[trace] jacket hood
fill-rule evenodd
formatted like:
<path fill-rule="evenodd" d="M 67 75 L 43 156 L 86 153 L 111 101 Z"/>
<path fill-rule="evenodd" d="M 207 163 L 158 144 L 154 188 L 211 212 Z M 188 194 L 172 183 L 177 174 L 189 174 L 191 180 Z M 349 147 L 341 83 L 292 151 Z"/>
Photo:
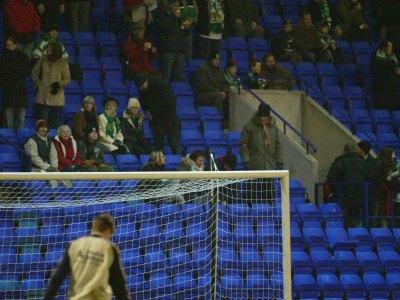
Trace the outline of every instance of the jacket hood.
<path fill-rule="evenodd" d="M 187 167 L 192 169 L 194 171 L 204 171 L 204 164 L 203 167 L 200 169 L 197 168 L 197 167 L 191 159 L 189 158 L 190 154 L 189 154 L 185 156 L 181 159 L 181 165 L 183 165 Z"/>

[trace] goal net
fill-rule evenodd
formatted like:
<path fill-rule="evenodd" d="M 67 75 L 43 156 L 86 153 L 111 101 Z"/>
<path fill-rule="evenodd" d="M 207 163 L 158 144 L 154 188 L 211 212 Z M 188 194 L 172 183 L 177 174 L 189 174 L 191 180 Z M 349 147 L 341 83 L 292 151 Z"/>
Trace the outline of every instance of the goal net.
<path fill-rule="evenodd" d="M 290 246 L 289 180 L 287 171 L 272 171 L 250 172 L 188 172 L 138 173 L 0 173 L 0 299 L 43 299 L 47 282 L 62 256 L 68 243 L 72 240 L 90 234 L 91 222 L 96 215 L 107 213 L 113 215 L 116 225 L 113 241 L 119 247 L 126 280 L 132 299 L 291 299 Z M 58 291 L 58 299 L 67 299 L 69 283 L 68 277 Z"/>

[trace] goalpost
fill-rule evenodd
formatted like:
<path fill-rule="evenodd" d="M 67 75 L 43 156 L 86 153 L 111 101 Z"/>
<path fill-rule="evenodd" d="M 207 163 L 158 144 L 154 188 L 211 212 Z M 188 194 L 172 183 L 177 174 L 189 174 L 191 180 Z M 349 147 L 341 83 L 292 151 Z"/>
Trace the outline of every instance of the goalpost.
<path fill-rule="evenodd" d="M 132 299 L 292 299 L 291 290 L 289 180 L 289 171 L 244 171 L 240 172 L 176 172 L 90 173 L 0 173 L 0 299 L 15 299 L 22 297 L 41 299 L 46 288 L 47 281 L 60 259 L 68 242 L 81 236 L 90 234 L 91 221 L 97 214 L 108 213 L 113 216 L 116 224 L 113 240 L 121 250 L 121 258 Z M 59 299 L 66 299 L 69 283 L 68 278 L 58 291 Z"/>

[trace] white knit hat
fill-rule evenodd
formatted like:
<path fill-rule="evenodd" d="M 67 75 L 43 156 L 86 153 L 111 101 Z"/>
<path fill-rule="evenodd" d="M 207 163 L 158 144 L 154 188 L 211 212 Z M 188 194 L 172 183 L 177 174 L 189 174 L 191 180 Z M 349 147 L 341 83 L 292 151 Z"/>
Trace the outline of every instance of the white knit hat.
<path fill-rule="evenodd" d="M 136 98 L 130 98 L 128 102 L 127 109 L 130 109 L 132 107 L 136 107 L 140 108 L 140 103 L 138 99 Z"/>

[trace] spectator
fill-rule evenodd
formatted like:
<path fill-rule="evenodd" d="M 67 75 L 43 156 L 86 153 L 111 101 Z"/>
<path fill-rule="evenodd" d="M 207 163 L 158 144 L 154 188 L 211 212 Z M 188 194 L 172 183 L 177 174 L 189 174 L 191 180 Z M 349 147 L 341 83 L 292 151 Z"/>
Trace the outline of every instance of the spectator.
<path fill-rule="evenodd" d="M 196 105 L 215 106 L 225 120 L 228 116 L 224 116 L 224 102 L 227 102 L 229 88 L 229 84 L 226 80 L 223 70 L 219 67 L 220 59 L 220 55 L 215 53 L 210 55 L 208 62 L 201 66 L 197 73 L 195 84 L 195 99 Z"/>
<path fill-rule="evenodd" d="M 82 101 L 81 108 L 75 115 L 73 121 L 73 134 L 77 141 L 79 141 L 85 138 L 85 132 L 86 128 L 96 128 L 96 131 L 99 132 L 99 118 L 96 112 L 95 101 L 93 97 L 89 96 L 85 96 Z"/>
<path fill-rule="evenodd" d="M 183 81 L 183 69 L 185 62 L 185 54 L 188 49 L 187 36 L 190 32 L 189 29 L 192 23 L 188 20 L 182 19 L 179 7 L 179 0 L 170 0 L 168 6 L 163 13 L 159 22 L 160 45 L 161 59 L 161 72 L 164 78 L 168 81 Z"/>
<path fill-rule="evenodd" d="M 56 42 L 60 44 L 62 48 L 62 58 L 66 60 L 70 59 L 69 58 L 68 54 L 65 49 L 64 45 L 63 45 L 58 37 L 58 29 L 57 24 L 52 24 L 47 27 L 47 32 L 43 34 L 41 38 L 35 43 L 35 46 L 32 51 L 32 57 L 33 65 L 35 65 L 38 60 L 43 57 L 47 55 L 47 48 L 50 42 Z"/>
<path fill-rule="evenodd" d="M 28 139 L 24 146 L 26 152 L 30 155 L 32 164 L 32 172 L 56 172 L 58 169 L 58 161 L 57 152 L 48 134 L 49 130 L 48 125 L 46 121 L 42 119 L 36 122 L 36 130 L 35 134 Z"/>
<path fill-rule="evenodd" d="M 143 120 L 144 118 L 140 110 L 140 105 L 139 101 L 135 98 L 130 98 L 126 109 L 123 113 L 123 117 L 122 121 L 121 126 L 122 133 L 124 137 L 124 141 L 131 153 L 133 153 L 138 156 L 144 154 L 148 154 L 151 152 L 151 148 L 146 142 L 143 125 Z"/>
<path fill-rule="evenodd" d="M 294 44 L 293 29 L 292 24 L 290 20 L 285 20 L 282 25 L 282 31 L 275 36 L 272 42 L 272 48 L 274 53 L 277 57 L 278 61 L 289 62 L 294 63 L 302 61 L 302 56 L 297 52 Z"/>
<path fill-rule="evenodd" d="M 142 167 L 142 171 L 158 172 L 165 171 L 166 171 L 165 162 L 165 157 L 162 151 L 152 151 L 150 155 L 147 163 Z"/>
<path fill-rule="evenodd" d="M 264 63 L 262 66 L 262 73 L 266 80 L 266 89 L 272 89 L 293 90 L 294 84 L 293 75 L 288 70 L 276 63 L 275 57 L 271 54 L 266 54 L 264 57 Z"/>
<path fill-rule="evenodd" d="M 124 46 L 123 51 L 124 58 L 126 59 L 125 72 L 125 79 L 132 80 L 136 74 L 141 72 L 149 75 L 160 76 L 159 72 L 155 70 L 155 69 L 151 62 L 152 59 L 158 56 L 157 50 L 145 37 L 145 27 L 141 25 L 134 25 L 132 32 L 128 37 L 128 39 Z"/>
<path fill-rule="evenodd" d="M 195 30 L 197 34 L 196 42 L 197 54 L 197 58 L 202 59 L 208 59 L 211 54 L 220 53 L 221 42 L 224 26 L 224 17 L 223 0 L 210 0 L 208 1 L 200 1 L 198 4 L 198 21 Z"/>
<path fill-rule="evenodd" d="M 86 167 L 82 168 L 83 162 L 81 155 L 77 146 L 77 143 L 73 137 L 71 130 L 68 125 L 61 125 L 57 130 L 57 134 L 53 141 L 54 146 L 57 152 L 58 158 L 58 170 L 61 172 L 69 172 L 88 171 L 92 171 Z"/>
<path fill-rule="evenodd" d="M 251 89 L 263 89 L 267 86 L 267 81 L 263 78 L 261 72 L 262 68 L 261 66 L 261 62 L 257 60 L 252 60 L 250 63 L 250 72 L 248 73 L 248 77 L 246 80 L 246 86 Z"/>
<path fill-rule="evenodd" d="M 325 21 L 321 21 L 317 26 L 319 31 L 319 35 L 323 46 L 322 50 L 323 56 L 325 56 L 326 57 L 328 62 L 333 63 L 337 62 L 335 63 L 345 62 L 344 59 L 343 55 L 340 49 L 336 46 L 336 42 L 329 33 L 329 26 L 327 22 Z"/>
<path fill-rule="evenodd" d="M 383 109 L 396 110 L 400 109 L 399 83 L 400 67 L 397 57 L 393 52 L 393 46 L 391 41 L 384 41 L 381 46 L 372 57 L 371 62 L 371 69 L 372 77 L 371 90 L 373 106 L 377 109 Z"/>
<path fill-rule="evenodd" d="M 68 63 L 65 59 L 62 58 L 62 46 L 56 42 L 50 42 L 47 48 L 47 55 L 39 60 L 33 69 L 32 74 L 32 78 L 37 90 L 36 97 L 36 107 L 38 115 L 38 119 L 45 119 L 49 124 L 50 128 L 56 128 L 58 125 L 61 113 L 65 104 L 65 100 L 64 87 L 68 85 L 71 80 Z"/>
<path fill-rule="evenodd" d="M 232 171 L 236 170 L 237 158 L 235 154 L 230 151 L 229 150 L 226 154 L 217 159 L 216 163 L 219 171 Z"/>
<path fill-rule="evenodd" d="M 364 183 L 367 179 L 369 175 L 369 164 L 357 153 L 355 145 L 345 145 L 345 153 L 334 160 L 330 168 L 327 177 L 327 181 L 330 183 L 344 183 L 344 185 L 335 186 L 334 190 L 335 198 L 344 209 L 347 217 L 347 223 L 349 227 L 357 226 L 361 224 L 362 212 L 360 208 L 363 204 L 364 196 Z"/>
<path fill-rule="evenodd" d="M 6 28 L 6 32 L 8 36 L 14 36 L 16 39 L 18 49 L 22 51 L 30 58 L 33 47 L 33 43 L 34 39 L 40 30 L 40 18 L 36 11 L 34 3 L 30 0 L 7 0 L 4 2 L 3 9 L 4 19 Z"/>
<path fill-rule="evenodd" d="M 164 151 L 164 140 L 166 135 L 173 154 L 179 154 L 179 122 L 176 115 L 176 99 L 170 87 L 166 81 L 161 79 L 157 79 L 147 78 L 145 74 L 140 73 L 135 76 L 135 84 L 139 89 L 139 98 L 144 110 L 148 116 L 153 133 L 155 142 L 155 151 Z"/>
<path fill-rule="evenodd" d="M 227 61 L 225 67 L 225 78 L 228 83 L 230 87 L 237 88 L 239 88 L 239 80 L 237 77 L 237 66 L 236 62 L 232 59 L 231 59 Z"/>
<path fill-rule="evenodd" d="M 117 115 L 116 109 L 119 104 L 118 100 L 107 95 L 103 101 L 104 113 L 99 116 L 99 130 L 100 142 L 106 147 L 107 151 L 114 155 L 119 154 L 126 154 L 130 152 L 128 148 L 124 143 L 124 137 L 122 133 L 120 120 Z"/>
<path fill-rule="evenodd" d="M 180 165 L 177 170 L 180 171 L 204 171 L 204 167 L 205 155 L 204 151 L 200 150 L 194 150 L 193 152 L 187 155 L 181 159 L 181 161 Z"/>
<path fill-rule="evenodd" d="M 12 37 L 8 37 L 5 43 L 6 49 L 0 61 L 0 76 L 2 84 L 3 103 L 5 120 L 7 128 L 14 130 L 24 127 L 25 110 L 28 105 L 28 95 L 26 83 L 26 77 L 30 72 L 30 67 L 28 57 L 16 47 L 16 40 Z"/>
<path fill-rule="evenodd" d="M 376 217 L 385 215 L 387 204 L 390 200 L 392 186 L 392 182 L 394 179 L 398 179 L 398 173 L 396 172 L 395 159 L 395 154 L 394 149 L 388 147 L 384 147 L 380 150 L 377 158 L 370 169 L 369 180 L 371 184 L 369 192 L 369 216 Z M 382 225 L 382 220 L 371 219 L 369 223 L 369 227 L 377 227 Z"/>
<path fill-rule="evenodd" d="M 364 21 L 362 4 L 360 0 L 339 0 L 336 6 L 337 14 L 338 18 L 338 22 L 341 28 L 343 34 L 343 38 L 347 39 L 351 41 L 370 41 L 370 33 L 368 24 Z"/>
<path fill-rule="evenodd" d="M 67 0 L 68 5 L 69 17 L 70 24 L 72 33 L 81 32 L 85 32 L 89 31 L 89 19 L 92 0 Z"/>
<path fill-rule="evenodd" d="M 181 4 L 180 10 L 182 19 L 184 20 L 188 20 L 190 23 L 190 31 L 188 35 L 187 36 L 186 35 L 188 48 L 185 54 L 185 59 L 187 60 L 192 59 L 193 49 L 193 28 L 196 23 L 197 23 L 198 17 L 198 11 L 197 0 L 180 0 Z"/>
<path fill-rule="evenodd" d="M 123 0 L 124 6 L 124 20 L 128 25 L 128 31 L 132 31 L 132 29 L 135 25 L 146 26 L 150 24 L 153 20 L 152 13 L 151 15 L 151 10 L 154 6 L 156 1 L 154 0 Z"/>
<path fill-rule="evenodd" d="M 255 5 L 249 0 L 224 0 L 225 12 L 226 18 L 225 18 L 228 36 L 236 36 L 243 37 L 250 36 L 258 38 L 264 38 L 264 29 L 256 23 L 259 21 L 258 11 Z"/>
<path fill-rule="evenodd" d="M 336 20 L 333 20 L 334 8 L 330 0 L 309 0 L 305 8 L 305 9 L 311 13 L 312 20 L 316 24 L 322 21 L 324 21 L 328 23 L 329 29 L 333 28 L 334 22 Z M 340 40 L 341 34 L 342 34 L 339 26 L 335 28 L 335 37 Z"/>
<path fill-rule="evenodd" d="M 278 129 L 275 123 L 275 118 L 270 115 L 270 106 L 262 102 L 259 106 L 258 111 L 246 124 L 242 130 L 240 142 L 240 154 L 246 170 L 266 170 L 283 169 L 283 161 Z"/>
<path fill-rule="evenodd" d="M 361 141 L 357 144 L 356 149 L 357 152 L 370 166 L 371 167 L 375 160 L 375 158 L 370 154 L 371 146 L 370 142 L 365 140 L 364 140 L 362 141 Z"/>
<path fill-rule="evenodd" d="M 400 24 L 399 22 L 400 18 L 400 2 L 397 0 L 387 0 L 383 1 L 379 0 L 374 0 L 376 1 L 371 1 L 372 11 L 373 15 L 377 18 L 378 32 L 378 37 L 380 41 L 383 41 L 389 37 L 398 35 L 397 31 Z"/>
<path fill-rule="evenodd" d="M 41 24 L 42 31 L 47 30 L 48 26 L 52 24 L 57 24 L 59 15 L 62 15 L 65 11 L 65 0 L 38 0 L 37 10 L 40 16 Z"/>
<path fill-rule="evenodd" d="M 316 62 L 314 61 L 325 62 L 329 61 L 329 59 L 325 53 L 321 53 L 323 46 L 320 40 L 317 29 L 314 26 L 312 22 L 311 15 L 308 11 L 303 11 L 301 19 L 299 23 L 294 30 L 294 44 L 295 48 L 305 61 Z"/>
<path fill-rule="evenodd" d="M 99 139 L 96 127 L 87 127 L 85 131 L 85 138 L 79 141 L 78 145 L 80 153 L 81 153 L 83 162 L 83 168 L 93 172 L 114 172 L 114 167 L 105 164 L 104 154 L 106 150 L 103 144 L 99 142 Z"/>

